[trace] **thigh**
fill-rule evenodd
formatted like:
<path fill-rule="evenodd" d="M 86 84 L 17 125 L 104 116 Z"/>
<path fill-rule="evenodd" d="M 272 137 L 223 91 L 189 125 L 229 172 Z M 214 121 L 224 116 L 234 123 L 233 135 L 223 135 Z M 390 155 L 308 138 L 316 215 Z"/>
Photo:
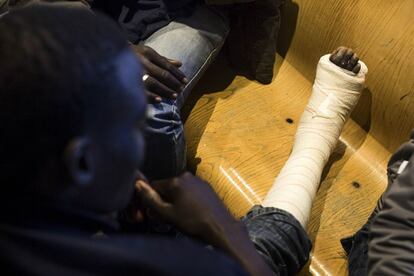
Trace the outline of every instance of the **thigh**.
<path fill-rule="evenodd" d="M 162 55 L 170 59 L 178 60 L 183 63 L 181 69 L 190 81 L 177 101 L 177 105 L 180 109 L 191 89 L 220 50 L 226 38 L 229 31 L 229 27 L 227 18 L 224 13 L 204 5 L 201 5 L 190 17 L 176 19 L 165 27 L 160 29 L 142 43 L 152 48 Z"/>

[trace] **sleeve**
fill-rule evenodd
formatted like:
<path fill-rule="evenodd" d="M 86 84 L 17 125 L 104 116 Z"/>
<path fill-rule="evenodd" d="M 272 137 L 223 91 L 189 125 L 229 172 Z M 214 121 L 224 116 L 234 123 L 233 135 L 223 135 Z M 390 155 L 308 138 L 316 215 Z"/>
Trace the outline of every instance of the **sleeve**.
<path fill-rule="evenodd" d="M 383 205 L 371 227 L 371 239 L 369 244 L 368 259 L 368 267 L 369 275 L 413 275 L 414 271 L 414 155 L 411 155 L 408 163 L 404 170 L 400 173 L 390 185 L 383 196 Z"/>
<path fill-rule="evenodd" d="M 156 235 L 129 235 L 121 234 L 113 236 L 101 235 L 90 237 L 86 235 L 77 233 L 55 232 L 47 230 L 32 229 L 0 224 L 0 263 L 3 272 L 11 271 L 13 275 L 133 275 L 189 275 L 208 276 L 215 275 L 242 276 L 247 275 L 238 263 L 221 252 L 209 249 L 198 243 L 189 240 L 185 241 L 164 238 Z"/>
<path fill-rule="evenodd" d="M 312 245 L 306 232 L 297 220 L 290 214 L 286 211 L 270 207 L 265 208 L 260 206 L 255 206 L 242 220 L 247 227 L 250 237 L 256 248 L 276 275 L 296 275 L 308 261 L 309 256 Z"/>

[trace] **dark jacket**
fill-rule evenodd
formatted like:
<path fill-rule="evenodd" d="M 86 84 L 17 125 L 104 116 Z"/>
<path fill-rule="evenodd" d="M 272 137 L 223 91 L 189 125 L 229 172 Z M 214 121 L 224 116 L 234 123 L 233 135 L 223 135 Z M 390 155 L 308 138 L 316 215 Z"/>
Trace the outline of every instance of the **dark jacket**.
<path fill-rule="evenodd" d="M 171 239 L 154 234 L 127 234 L 120 231 L 118 223 L 115 219 L 97 214 L 77 212 L 61 208 L 52 208 L 37 202 L 29 204 L 30 200 L 19 198 L 10 203 L 0 202 L 0 264 L 2 275 L 112 275 L 246 275 L 237 263 L 220 252 L 206 248 L 199 243 L 188 240 Z"/>
<path fill-rule="evenodd" d="M 228 38 L 228 50 L 230 61 L 239 73 L 243 74 L 262 83 L 267 84 L 271 82 L 273 78 L 273 69 L 275 61 L 277 40 L 281 20 L 280 15 L 280 9 L 286 0 L 206 0 L 206 3 L 212 5 L 231 5 L 230 13 L 231 19 L 231 31 Z"/>

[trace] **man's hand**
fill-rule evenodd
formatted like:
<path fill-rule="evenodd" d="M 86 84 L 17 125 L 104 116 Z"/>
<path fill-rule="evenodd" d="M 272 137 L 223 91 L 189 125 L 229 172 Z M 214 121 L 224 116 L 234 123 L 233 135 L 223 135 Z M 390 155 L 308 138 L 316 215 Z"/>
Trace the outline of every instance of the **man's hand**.
<path fill-rule="evenodd" d="M 175 225 L 183 231 L 187 233 L 212 243 L 211 238 L 215 235 L 221 234 L 221 228 L 239 226 L 239 224 L 228 212 L 209 184 L 196 177 L 189 173 L 186 173 L 181 176 L 171 179 L 153 182 L 150 186 L 143 181 L 137 181 L 136 186 L 137 192 L 143 204 L 155 211 L 165 220 Z"/>
<path fill-rule="evenodd" d="M 173 224 L 183 231 L 204 241 L 226 252 L 238 260 L 251 275 L 271 275 L 270 269 L 264 262 L 255 249 L 243 225 L 229 214 L 219 198 L 212 189 L 209 184 L 196 177 L 189 173 L 182 174 L 182 176 L 167 180 L 158 181 L 150 184 L 151 186 L 144 181 L 140 180 L 136 182 L 136 190 L 142 204 L 153 210 L 160 215 L 160 217 Z"/>
<path fill-rule="evenodd" d="M 183 64 L 179 61 L 171 60 L 159 55 L 156 51 L 149 47 L 141 45 L 131 45 L 132 48 L 139 58 L 143 66 L 144 70 L 143 80 L 148 96 L 150 102 L 161 102 L 162 97 L 172 99 L 177 98 L 179 93 L 181 93 L 188 81 L 186 77 L 179 69 Z"/>

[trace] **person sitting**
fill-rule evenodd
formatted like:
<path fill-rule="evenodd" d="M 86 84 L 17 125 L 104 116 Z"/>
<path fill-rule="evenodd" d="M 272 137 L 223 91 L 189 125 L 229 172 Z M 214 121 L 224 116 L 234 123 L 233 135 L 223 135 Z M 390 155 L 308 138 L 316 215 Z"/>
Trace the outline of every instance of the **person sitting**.
<path fill-rule="evenodd" d="M 10 3 L 10 7 L 20 7 L 29 3 L 48 2 L 72 7 L 82 5 L 98 12 L 102 12 L 109 16 L 121 26 L 135 52 L 139 57 L 144 68 L 143 80 L 149 102 L 149 113 L 145 134 L 147 155 L 142 169 L 149 179 L 161 179 L 178 175 L 186 170 L 186 146 L 183 123 L 180 111 L 197 82 L 217 56 L 229 35 L 229 58 L 235 70 L 263 83 L 271 83 L 276 49 L 276 36 L 280 23 L 280 8 L 284 1 L 276 0 L 247 1 L 243 0 L 183 0 L 177 1 L 155 0 L 148 1 L 102 0 L 2 0 Z"/>
<path fill-rule="evenodd" d="M 112 0 L 108 1 L 98 0 L 88 0 L 93 10 L 103 12 L 113 18 L 123 29 L 142 63 L 144 70 L 143 80 L 149 100 L 149 113 L 145 135 L 147 155 L 142 169 L 149 179 L 161 179 L 178 175 L 186 170 L 186 142 L 181 111 L 196 84 L 221 51 L 226 40 L 228 45 L 226 55 L 234 70 L 266 84 L 272 81 L 276 49 L 276 40 L 280 22 L 280 10 L 284 0 L 263 0 L 257 1 L 235 0 L 189 0 L 169 1 L 165 0 L 137 1 Z"/>
<path fill-rule="evenodd" d="M 118 28 L 108 19 L 79 8 L 66 9 L 58 5 L 36 5 L 12 11 L 0 20 L 0 76 L 0 182 L 5 183 L 0 198 L 0 260 L 4 271 L 15 274 L 67 275 L 80 274 L 108 274 L 242 275 L 246 272 L 252 275 L 291 275 L 297 273 L 308 260 L 311 245 L 305 229 L 313 198 L 297 192 L 292 182 L 277 182 L 261 206 L 255 206 L 240 222 L 232 217 L 209 185 L 188 172 L 174 178 L 149 183 L 138 170 L 143 160 L 146 99 L 142 83 L 135 78 L 141 74 L 138 60 Z M 366 72 L 351 49 L 342 48 L 320 60 L 317 79 L 319 85 L 321 76 L 348 87 L 330 86 L 321 90 L 316 84 L 309 106 L 314 104 L 315 100 L 325 102 L 323 113 L 309 119 L 310 108 L 303 115 L 305 124 L 335 124 L 334 132 L 321 130 L 320 136 L 334 143 L 358 96 Z M 189 236 L 183 239 L 164 237 L 152 231 L 151 221 L 165 220 Z M 120 219 L 128 204 L 127 220 L 137 225 L 134 232 L 124 233 Z M 303 191 L 312 193 L 319 184 L 317 177 L 312 177 Z M 351 100 L 340 105 L 331 98 L 340 99 L 348 93 L 355 94 Z M 275 193 L 279 189 L 288 200 L 275 200 Z M 324 146 L 325 154 L 329 156 L 333 148 Z M 306 153 L 294 149 L 295 158 Z M 216 250 L 206 249 L 205 244 L 213 246 Z M 314 174 L 322 173 L 320 167 Z"/>
<path fill-rule="evenodd" d="M 168 221 L 199 241 L 171 239 L 148 233 L 123 233 L 119 228 L 118 213 L 131 203 L 134 193 L 143 194 L 135 185 L 145 146 L 143 135 L 146 116 L 146 98 L 142 84 L 137 77 L 142 74 L 138 60 L 120 30 L 111 20 L 82 9 L 42 4 L 11 11 L 0 20 L 0 132 L 0 182 L 4 184 L 0 202 L 0 260 L 3 273 L 9 274 L 62 275 L 90 274 L 111 275 L 117 274 L 174 275 L 245 275 L 244 270 L 253 275 L 271 275 L 270 270 L 255 249 L 244 226 L 230 215 L 208 184 L 187 173 L 172 180 L 152 184 L 167 193 L 163 199 L 168 200 L 163 213 Z M 217 250 L 206 249 L 201 242 L 214 246 Z"/>

